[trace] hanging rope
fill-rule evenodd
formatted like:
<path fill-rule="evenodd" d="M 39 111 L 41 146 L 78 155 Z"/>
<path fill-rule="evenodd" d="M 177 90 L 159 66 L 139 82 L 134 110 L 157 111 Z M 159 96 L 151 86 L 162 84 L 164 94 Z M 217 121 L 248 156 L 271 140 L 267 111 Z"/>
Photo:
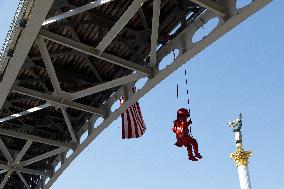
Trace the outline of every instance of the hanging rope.
<path fill-rule="evenodd" d="M 177 83 L 176 88 L 176 95 L 178 101 L 179 93 L 179 86 Z M 172 51 L 173 57 L 174 62 L 176 59 L 176 55 L 174 51 L 175 50 Z"/>
<path fill-rule="evenodd" d="M 189 95 L 189 88 L 188 84 L 189 84 L 187 77 L 187 71 L 185 68 L 184 72 L 185 78 L 186 94 L 187 98 L 187 101 L 188 107 L 190 102 Z M 176 95 L 178 101 L 179 95 L 179 84 L 177 84 L 176 87 Z M 172 53 L 173 55 L 173 59 L 176 60 L 176 55 L 173 49 Z"/>
<path fill-rule="evenodd" d="M 187 71 L 186 68 L 184 74 L 185 72 L 185 80 L 186 88 L 187 102 L 188 106 L 190 101 L 189 98 L 189 90 L 187 89 L 189 89 L 187 75 Z"/>
<path fill-rule="evenodd" d="M 177 83 L 176 90 L 176 94 L 178 100 L 179 92 L 179 87 Z"/>
<path fill-rule="evenodd" d="M 173 59 L 176 60 L 176 55 L 174 51 L 175 50 L 172 51 L 173 55 Z"/>

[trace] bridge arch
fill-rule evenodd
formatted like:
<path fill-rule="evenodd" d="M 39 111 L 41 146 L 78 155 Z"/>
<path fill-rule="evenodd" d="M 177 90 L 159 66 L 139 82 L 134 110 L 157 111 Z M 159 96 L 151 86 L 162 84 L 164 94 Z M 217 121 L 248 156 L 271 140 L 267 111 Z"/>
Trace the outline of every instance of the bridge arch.
<path fill-rule="evenodd" d="M 141 98 L 163 80 L 188 61 L 251 15 L 270 2 L 270 0 L 255 0 L 245 7 L 237 10 L 233 15 L 230 11 L 237 9 L 220 2 L 193 0 L 174 1 L 118 0 L 97 1 L 87 4 L 73 4 L 68 1 L 38 0 L 25 0 L 20 15 L 15 22 L 17 32 L 10 35 L 1 57 L 1 66 L 0 105 L 1 109 L 0 130 L 1 137 L 0 146 L 2 157 L 8 163 L 0 165 L 4 177 L 1 181 L 0 188 L 4 188 L 8 182 L 13 187 L 13 181 L 19 179 L 24 183 L 23 187 L 49 189 L 63 172 L 82 151 L 132 104 Z M 122 106 L 112 109 L 113 104 L 124 95 L 126 86 L 134 83 L 143 78 L 146 80 L 138 91 L 130 97 Z M 204 37 L 194 43 L 191 38 L 205 24 L 214 17 L 219 17 L 218 25 Z M 177 48 L 180 53 L 166 66 L 160 65 L 164 57 Z M 11 156 L 10 146 L 18 144 L 17 155 L 15 159 Z M 103 13 L 107 8 L 112 10 L 108 13 Z M 67 12 L 62 12 L 64 6 Z M 28 149 L 34 149 L 32 154 Z M 21 173 L 16 176 L 15 171 Z"/>

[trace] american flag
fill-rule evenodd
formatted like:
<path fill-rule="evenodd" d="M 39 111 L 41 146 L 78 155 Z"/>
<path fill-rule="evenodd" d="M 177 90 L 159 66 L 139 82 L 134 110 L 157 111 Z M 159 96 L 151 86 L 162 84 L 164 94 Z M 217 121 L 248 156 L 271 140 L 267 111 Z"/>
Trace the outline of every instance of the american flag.
<path fill-rule="evenodd" d="M 122 119 L 122 139 L 129 138 L 127 139 L 133 138 L 137 138 L 141 137 L 144 133 L 146 129 L 143 118 L 142 116 L 140 107 L 138 102 L 136 102 L 132 105 L 121 115 Z M 123 96 L 120 100 L 120 104 L 122 105 L 124 101 L 124 97 Z M 133 92 L 135 92 L 135 88 L 133 88 Z"/>

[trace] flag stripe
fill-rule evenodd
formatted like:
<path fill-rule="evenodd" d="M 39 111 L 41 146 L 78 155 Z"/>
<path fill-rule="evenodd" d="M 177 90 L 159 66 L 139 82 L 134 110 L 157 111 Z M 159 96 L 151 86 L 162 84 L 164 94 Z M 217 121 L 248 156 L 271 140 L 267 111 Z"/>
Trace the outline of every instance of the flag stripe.
<path fill-rule="evenodd" d="M 143 127 L 143 123 L 141 121 L 141 117 L 138 112 L 137 107 L 135 102 L 134 107 L 136 114 L 137 121 L 139 124 L 140 135 L 138 136 L 142 136 L 143 132 L 144 134 Z"/>
<path fill-rule="evenodd" d="M 124 122 L 125 124 L 124 118 L 125 120 L 125 113 L 122 113 L 122 138 L 125 139 L 125 125 Z"/>
<path fill-rule="evenodd" d="M 134 103 L 134 104 L 129 107 L 126 111 L 121 114 L 122 120 L 122 137 L 123 139 L 128 138 L 128 139 L 132 138 L 136 138 L 140 137 L 144 134 L 146 129 L 142 115 L 139 103 L 137 102 Z M 122 105 L 124 101 L 124 97 L 123 96 L 120 100 L 120 104 Z M 133 88 L 133 93 L 135 92 L 135 88 Z"/>
<path fill-rule="evenodd" d="M 136 137 L 138 136 L 137 124 L 134 113 L 133 114 L 133 110 L 131 106 L 129 109 L 129 110 L 131 114 L 131 118 L 130 116 L 131 121 L 131 125 L 135 126 L 134 127 L 132 131 L 132 135 Z"/>
<path fill-rule="evenodd" d="M 140 122 L 137 118 L 137 113 L 136 108 L 137 107 L 133 106 L 133 111 L 134 109 L 137 124 L 138 135 L 139 137 L 142 136 L 142 127 L 140 126 L 142 126 Z"/>
<path fill-rule="evenodd" d="M 128 137 L 132 136 L 132 132 L 131 123 L 129 111 L 127 108 L 126 113 L 127 111 L 127 120 L 126 120 L 128 132 L 127 133 L 127 137 L 125 138 L 130 138 Z"/>
<path fill-rule="evenodd" d="M 137 128 L 138 132 L 137 135 L 140 136 L 141 136 L 141 125 L 140 121 L 137 116 L 138 116 L 136 110 L 135 103 L 132 108 L 133 112 L 134 110 L 134 114 L 137 124 Z"/>
<path fill-rule="evenodd" d="M 146 130 L 145 124 L 143 119 L 141 111 L 140 106 L 138 102 L 136 102 L 137 107 L 138 111 L 139 116 L 140 115 L 143 126 L 144 125 L 143 129 Z"/>

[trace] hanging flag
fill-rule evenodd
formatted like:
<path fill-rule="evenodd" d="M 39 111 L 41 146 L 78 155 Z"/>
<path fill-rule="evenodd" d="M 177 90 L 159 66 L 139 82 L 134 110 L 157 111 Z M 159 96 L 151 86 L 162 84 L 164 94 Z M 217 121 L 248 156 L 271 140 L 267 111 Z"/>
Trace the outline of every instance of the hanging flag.
<path fill-rule="evenodd" d="M 129 138 L 127 139 L 133 138 L 137 138 L 141 137 L 144 133 L 146 129 L 143 119 L 141 111 L 139 104 L 139 102 L 135 102 L 134 104 L 129 107 L 126 111 L 122 113 L 121 118 L 122 116 L 122 139 Z M 123 96 L 120 100 L 120 101 L 121 106 L 124 102 L 124 98 Z M 135 88 L 133 88 L 133 93 L 135 92 Z"/>

